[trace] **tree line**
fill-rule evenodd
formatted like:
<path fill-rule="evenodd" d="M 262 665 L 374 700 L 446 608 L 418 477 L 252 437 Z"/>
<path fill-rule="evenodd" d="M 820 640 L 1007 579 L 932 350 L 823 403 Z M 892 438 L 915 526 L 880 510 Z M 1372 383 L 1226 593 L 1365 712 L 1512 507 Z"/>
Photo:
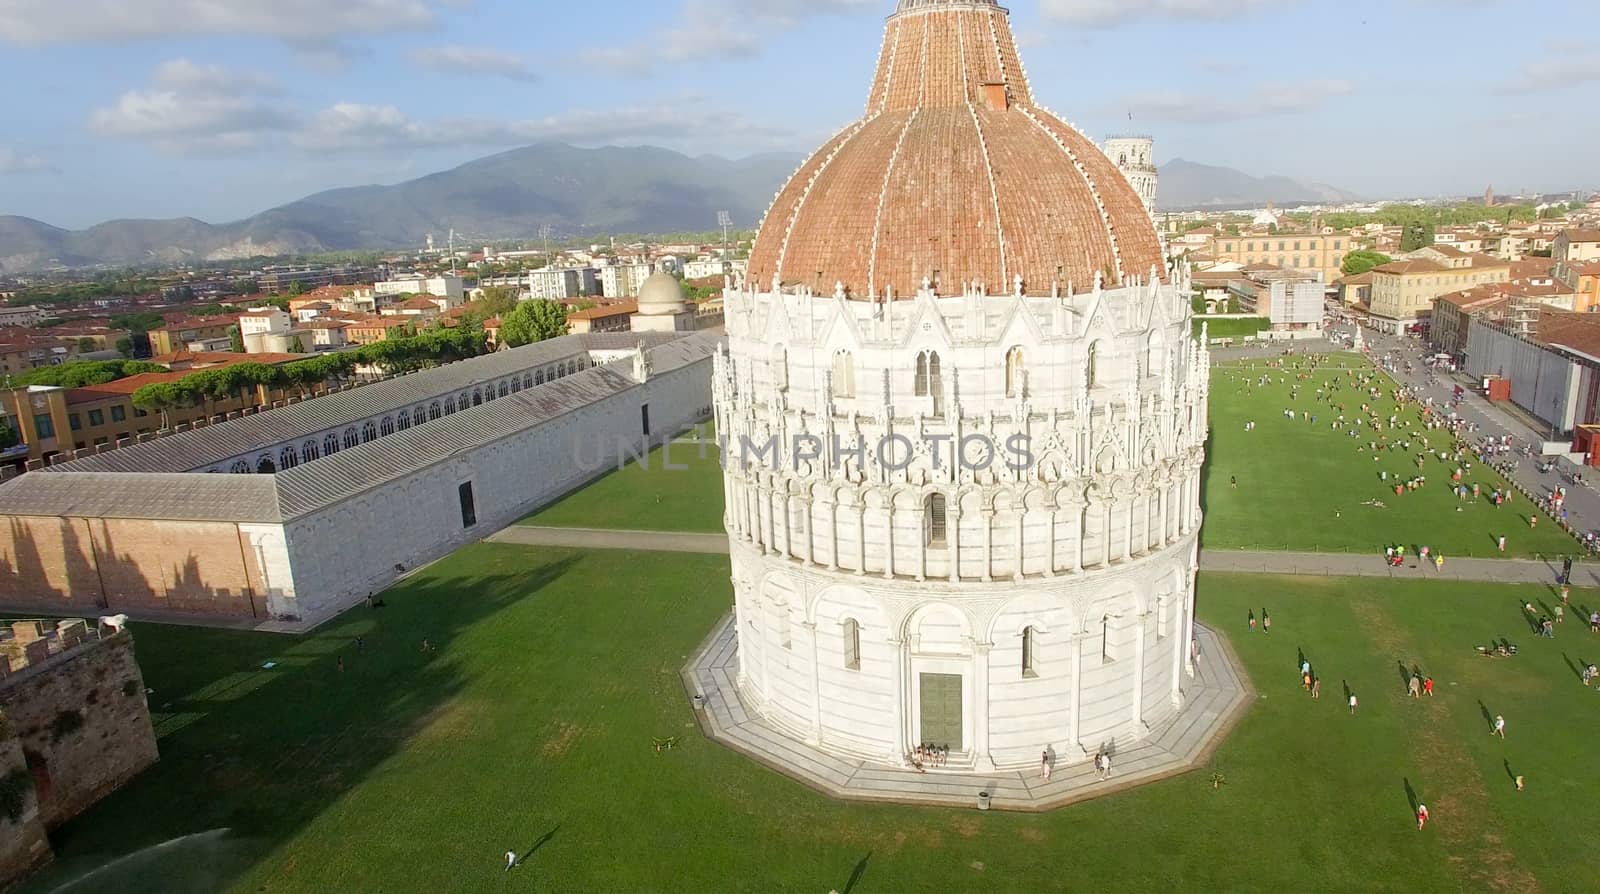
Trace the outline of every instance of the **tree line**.
<path fill-rule="evenodd" d="M 463 326 L 454 328 L 431 328 L 414 336 L 371 343 L 353 350 L 326 354 L 284 364 L 241 363 L 215 369 L 197 371 L 176 380 L 143 386 L 134 392 L 131 400 L 137 408 L 163 414 L 163 427 L 167 427 L 167 413 L 174 408 L 204 407 L 208 416 L 214 403 L 230 399 L 241 400 L 249 390 L 298 390 L 302 398 L 310 394 L 317 386 L 346 380 L 358 366 L 372 366 L 394 375 L 455 362 L 485 353 L 488 341 L 481 328 Z"/>

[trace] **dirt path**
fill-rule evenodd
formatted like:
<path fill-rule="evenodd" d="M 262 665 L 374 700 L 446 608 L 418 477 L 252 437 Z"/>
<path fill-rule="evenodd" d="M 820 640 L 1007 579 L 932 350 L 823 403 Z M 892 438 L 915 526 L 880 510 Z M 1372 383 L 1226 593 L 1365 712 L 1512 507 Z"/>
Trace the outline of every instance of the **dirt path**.
<path fill-rule="evenodd" d="M 1427 770 L 1426 790 L 1439 794 L 1426 796 L 1430 806 L 1429 831 L 1436 830 L 1448 851 L 1451 868 L 1461 879 L 1464 887 L 1531 894 L 1541 891 L 1539 881 L 1521 866 L 1505 842 L 1504 830 L 1491 803 L 1481 769 L 1459 743 L 1457 729 L 1450 720 L 1456 711 L 1477 711 L 1476 705 L 1456 705 L 1445 698 L 1437 698 L 1411 714 L 1409 744 L 1417 764 Z M 1355 613 L 1363 630 L 1388 660 L 1411 662 L 1419 654 L 1408 638 L 1397 632 L 1397 626 L 1384 607 L 1374 600 L 1362 599 Z M 1410 701 L 1402 685 L 1397 663 L 1393 685 L 1386 688 L 1387 698 L 1394 702 Z"/>

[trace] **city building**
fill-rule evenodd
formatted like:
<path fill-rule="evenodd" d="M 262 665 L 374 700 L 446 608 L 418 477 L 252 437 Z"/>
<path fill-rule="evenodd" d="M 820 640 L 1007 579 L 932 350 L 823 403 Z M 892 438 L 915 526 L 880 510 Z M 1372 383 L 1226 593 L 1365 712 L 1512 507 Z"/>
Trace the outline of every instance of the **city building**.
<path fill-rule="evenodd" d="M 174 353 L 190 349 L 192 343 L 205 341 L 230 339 L 230 332 L 238 323 L 238 315 L 232 314 L 198 317 L 179 314 L 169 319 L 162 326 L 151 329 L 147 332 L 152 354 L 161 355 Z"/>
<path fill-rule="evenodd" d="M 377 282 L 371 287 L 380 300 L 385 296 L 418 295 L 427 295 L 445 299 L 448 305 L 442 309 L 447 310 L 461 305 L 465 299 L 463 280 L 460 276 L 451 273 L 432 277 L 424 277 L 420 276 Z"/>
<path fill-rule="evenodd" d="M 1092 140 L 1036 103 L 1016 50 L 1008 13 L 991 0 L 902 0 L 888 23 L 864 118 L 844 129 L 804 163 L 772 203 L 755 242 L 747 277 L 730 282 L 724 296 L 728 337 L 713 378 L 717 432 L 733 452 L 723 457 L 735 612 L 716 648 L 732 651 L 725 678 L 695 677 L 789 753 L 860 763 L 864 774 L 913 773 L 921 745 L 946 755 L 931 773 L 1039 767 L 1042 752 L 1059 767 L 1086 763 L 1103 748 L 1125 749 L 1178 721 L 1194 686 L 1194 594 L 1210 356 L 1192 337 L 1186 268 L 1166 269 L 1161 243 L 1140 195 Z"/>
<path fill-rule="evenodd" d="M 570 334 L 583 334 L 593 332 L 608 332 L 629 331 L 632 316 L 639 311 L 639 301 L 633 300 L 600 304 L 594 307 L 572 312 L 568 316 L 569 330 Z"/>
<path fill-rule="evenodd" d="M 74 459 L 0 483 L 0 607 L 63 614 L 93 605 L 95 611 L 278 621 L 281 630 L 307 629 L 381 590 L 407 571 L 478 540 L 709 416 L 712 354 L 719 336 L 621 333 L 566 336 L 278 406 L 104 452 L 80 451 Z"/>
<path fill-rule="evenodd" d="M 1600 261 L 1572 262 L 1560 261 L 1554 270 L 1553 275 L 1574 292 L 1574 311 L 1587 313 L 1600 311 Z"/>
<path fill-rule="evenodd" d="M 680 282 L 673 274 L 663 271 L 652 275 L 643 283 L 639 291 L 638 312 L 631 317 L 630 326 L 632 331 L 686 332 L 696 329 L 696 311 L 687 301 Z"/>
<path fill-rule="evenodd" d="M 1474 378 L 1495 377 L 1508 381 L 1511 401 L 1543 424 L 1548 441 L 1573 437 L 1580 427 L 1600 422 L 1600 316 L 1560 311 L 1548 308 L 1532 308 L 1507 319 L 1480 315 L 1469 319 L 1464 370 Z"/>
<path fill-rule="evenodd" d="M 0 327 L 24 327 L 35 326 L 44 321 L 45 315 L 40 307 L 28 305 L 14 307 L 8 306 L 0 306 Z"/>
<path fill-rule="evenodd" d="M 1556 235 L 1551 245 L 1552 258 L 1558 262 L 1575 263 L 1600 260 L 1600 229 L 1586 230 L 1582 229 L 1563 230 Z"/>
<path fill-rule="evenodd" d="M 1344 257 L 1357 247 L 1349 235 L 1341 233 L 1276 233 L 1256 232 L 1239 236 L 1219 235 L 1211 237 L 1204 252 L 1219 261 L 1231 261 L 1246 265 L 1265 264 L 1287 269 L 1317 274 L 1321 282 L 1332 283 L 1341 276 Z"/>
<path fill-rule="evenodd" d="M 1153 138 L 1148 136 L 1113 136 L 1107 140 L 1104 146 L 1104 152 L 1124 175 L 1139 196 L 1148 214 L 1154 217 L 1157 198 L 1159 172 L 1154 162 Z"/>
<path fill-rule="evenodd" d="M 641 263 L 608 265 L 599 269 L 601 292 L 606 298 L 615 299 L 637 297 L 644 282 L 653 272 L 651 265 Z"/>
<path fill-rule="evenodd" d="M 1426 322 L 1431 315 L 1434 302 L 1439 296 L 1485 284 L 1507 282 L 1510 277 L 1510 262 L 1484 255 L 1468 255 L 1440 246 L 1432 246 L 1413 253 L 1413 256 L 1374 268 L 1368 321 L 1370 325 L 1390 334 L 1403 334 Z"/>

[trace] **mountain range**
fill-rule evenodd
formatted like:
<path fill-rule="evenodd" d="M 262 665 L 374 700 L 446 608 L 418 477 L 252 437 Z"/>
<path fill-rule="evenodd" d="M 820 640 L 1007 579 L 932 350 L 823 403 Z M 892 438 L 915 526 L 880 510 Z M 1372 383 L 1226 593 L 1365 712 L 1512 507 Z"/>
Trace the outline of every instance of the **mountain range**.
<path fill-rule="evenodd" d="M 215 225 L 191 218 L 168 220 L 115 220 L 74 232 L 19 216 L 0 216 L 0 273 L 19 273 L 59 266 L 77 267 L 167 264 L 421 245 L 429 233 L 440 241 L 454 228 L 461 245 L 531 237 L 547 224 L 559 235 L 711 231 L 725 209 L 739 226 L 753 226 L 803 157 L 791 154 L 767 154 L 734 161 L 713 156 L 692 157 L 656 147 L 581 148 L 553 143 L 515 149 L 397 185 L 352 187 L 323 192 L 233 223 Z M 1163 208 L 1228 207 L 1353 199 L 1343 190 L 1281 178 L 1255 178 L 1234 170 L 1174 160 L 1161 168 L 1160 203 Z"/>

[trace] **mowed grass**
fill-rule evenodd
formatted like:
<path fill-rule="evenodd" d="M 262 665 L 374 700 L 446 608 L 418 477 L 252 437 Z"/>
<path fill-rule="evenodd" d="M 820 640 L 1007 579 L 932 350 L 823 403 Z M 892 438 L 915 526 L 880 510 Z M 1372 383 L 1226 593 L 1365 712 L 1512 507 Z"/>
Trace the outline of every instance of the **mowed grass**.
<path fill-rule="evenodd" d="M 622 468 L 616 468 L 617 457 L 610 457 L 614 469 L 592 483 L 521 520 L 519 524 L 555 527 L 717 533 L 723 532 L 724 501 L 719 460 L 720 454 L 711 425 L 706 424 L 634 461 L 624 457 Z"/>
<path fill-rule="evenodd" d="M 1402 410 L 1392 398 L 1394 381 L 1380 374 L 1377 383 L 1384 395 L 1375 401 L 1340 369 L 1268 369 L 1262 360 L 1240 364 L 1220 364 L 1213 370 L 1210 400 L 1211 433 L 1202 497 L 1206 513 L 1201 536 L 1203 547 L 1215 549 L 1279 550 L 1381 554 L 1386 545 L 1400 543 L 1413 550 L 1424 544 L 1448 557 L 1510 557 L 1555 556 L 1580 552 L 1578 544 L 1518 493 L 1506 507 L 1496 509 L 1488 498 L 1495 489 L 1507 487 L 1504 478 L 1472 457 L 1466 484 L 1478 483 L 1482 497 L 1459 502 L 1450 490 L 1452 465 L 1428 456 L 1420 472 L 1415 461 L 1424 451 L 1417 436 L 1426 436 L 1432 451 L 1454 450 L 1448 431 L 1422 429 L 1420 410 L 1413 404 Z M 1316 394 L 1317 387 L 1336 382 L 1341 386 L 1334 402 L 1346 404 L 1346 423 L 1361 415 L 1360 405 L 1370 403 L 1384 420 L 1398 414 L 1403 428 L 1378 432 L 1366 427 L 1351 439 L 1348 426 L 1329 427 L 1341 413 Z M 1384 435 L 1391 441 L 1411 441 L 1411 450 L 1357 451 Z M 1427 477 L 1426 487 L 1396 496 L 1393 485 L 1421 474 Z M 1371 374 L 1373 367 L 1355 355 L 1334 355 L 1333 361 Z M 1507 536 L 1507 553 L 1498 552 L 1496 537 Z M 1262 374 L 1271 374 L 1265 388 L 1255 384 Z M 1530 529 L 1529 517 L 1541 514 L 1537 529 Z M 1289 397 L 1293 385 L 1301 386 L 1297 400 Z M 1284 418 L 1284 409 L 1296 410 L 1295 420 Z M 1305 358 L 1289 358 L 1290 364 L 1304 364 Z M 1246 432 L 1245 423 L 1254 420 L 1256 428 Z"/>
<path fill-rule="evenodd" d="M 1600 878 L 1586 851 L 1600 808 L 1588 761 L 1600 696 L 1582 687 L 1565 661 L 1600 652 L 1600 641 L 1571 623 L 1553 643 L 1520 634 L 1517 601 L 1549 597 L 1528 588 L 1202 576 L 1201 615 L 1229 635 L 1262 696 L 1215 757 L 1227 784 L 1213 791 L 1207 770 L 1040 816 L 834 802 L 700 737 L 677 672 L 730 604 L 725 557 L 471 546 L 384 594 L 385 609 L 359 609 L 304 638 L 136 624 L 136 643 L 162 731 L 160 763 L 57 834 L 58 862 L 27 889 L 39 893 L 104 866 L 70 891 L 143 892 L 819 892 L 845 888 L 854 873 L 860 892 L 1173 891 L 1326 891 L 1597 890 Z M 1403 699 L 1395 661 L 1418 662 L 1441 682 L 1438 698 L 1424 704 Z M 1294 663 L 1301 648 L 1329 681 L 1316 704 L 1298 691 Z M 1518 658 L 1489 661 L 1470 652 L 1471 642 L 1507 635 L 1523 646 Z M 1490 741 L 1476 702 L 1508 715 L 1510 738 Z M 1435 810 L 1427 833 L 1414 830 L 1405 782 Z M 1272 634 L 1241 634 L 1246 608 L 1273 612 Z M 1340 703 L 1341 678 L 1362 694 L 1361 715 L 1352 719 Z M 1514 793 L 1499 762 L 1506 758 L 1531 781 L 1527 792 Z M 509 847 L 527 856 L 516 872 L 502 872 L 500 855 Z M 676 735 L 680 746 L 657 754 L 651 737 Z"/>

